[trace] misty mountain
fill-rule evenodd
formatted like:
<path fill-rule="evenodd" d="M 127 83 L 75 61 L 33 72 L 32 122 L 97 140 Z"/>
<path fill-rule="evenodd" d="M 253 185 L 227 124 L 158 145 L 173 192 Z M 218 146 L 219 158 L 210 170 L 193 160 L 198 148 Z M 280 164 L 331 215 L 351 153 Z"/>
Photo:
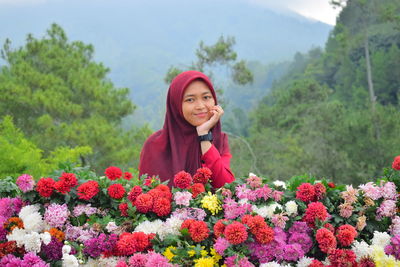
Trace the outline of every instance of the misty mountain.
<path fill-rule="evenodd" d="M 135 112 L 135 124 L 150 121 L 154 129 L 160 128 L 165 102 L 165 93 L 168 87 L 163 81 L 164 76 L 170 66 L 174 65 L 183 68 L 194 60 L 195 51 L 201 39 L 207 45 L 213 44 L 222 35 L 236 37 L 236 50 L 239 58 L 265 65 L 291 59 L 296 52 L 305 52 L 314 47 L 324 45 L 332 26 L 308 19 L 289 11 L 276 11 L 252 4 L 245 0 L 231 1 L 224 0 L 218 1 L 205 0 L 201 1 L 164 0 L 148 1 L 117 1 L 93 0 L 82 1 L 74 0 L 68 1 L 59 0 L 46 3 L 27 6 L 0 6 L 0 42 L 4 43 L 5 38 L 11 39 L 14 48 L 23 44 L 27 34 L 31 33 L 36 37 L 42 36 L 52 23 L 57 23 L 65 30 L 70 40 L 80 40 L 95 47 L 95 59 L 104 63 L 110 70 L 109 78 L 119 87 L 127 87 L 131 89 L 131 97 L 138 108 Z M 255 82 L 268 87 L 267 82 Z M 268 77 L 255 77 L 267 81 Z M 224 88 L 226 92 L 231 95 L 228 88 Z"/>

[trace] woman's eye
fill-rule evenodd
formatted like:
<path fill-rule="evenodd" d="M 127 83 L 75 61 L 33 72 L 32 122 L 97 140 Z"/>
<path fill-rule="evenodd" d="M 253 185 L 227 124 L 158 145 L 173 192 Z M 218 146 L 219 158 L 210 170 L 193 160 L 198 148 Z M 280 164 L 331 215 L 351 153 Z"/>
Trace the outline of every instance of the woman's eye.
<path fill-rule="evenodd" d="M 207 100 L 211 99 L 213 97 L 209 96 L 205 96 L 204 98 Z"/>
<path fill-rule="evenodd" d="M 194 99 L 193 98 L 189 98 L 184 101 L 188 102 L 193 102 Z"/>

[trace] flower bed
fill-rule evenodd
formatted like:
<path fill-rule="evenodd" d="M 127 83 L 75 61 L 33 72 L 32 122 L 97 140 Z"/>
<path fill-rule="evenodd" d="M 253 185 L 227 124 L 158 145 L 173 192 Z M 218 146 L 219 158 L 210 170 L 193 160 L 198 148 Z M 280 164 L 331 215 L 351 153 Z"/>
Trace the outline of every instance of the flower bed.
<path fill-rule="evenodd" d="M 52 177 L 41 178 L 37 181 L 27 174 L 18 177 L 15 184 L 6 187 L 11 197 L 0 198 L 0 266 L 187 266 L 400 266 L 400 218 L 399 213 L 400 155 L 377 182 L 371 182 L 355 187 L 351 185 L 341 185 L 307 176 L 294 177 L 285 183 L 280 181 L 269 182 L 251 173 L 247 179 L 240 180 L 214 191 L 208 182 L 212 174 L 208 168 L 200 168 L 193 177 L 184 171 L 177 173 L 173 179 L 176 187 L 171 189 L 154 177 L 133 178 L 129 172 L 122 172 L 118 167 L 110 167 L 105 170 L 105 176 L 99 177 L 85 169 L 80 168 L 65 170 Z"/>

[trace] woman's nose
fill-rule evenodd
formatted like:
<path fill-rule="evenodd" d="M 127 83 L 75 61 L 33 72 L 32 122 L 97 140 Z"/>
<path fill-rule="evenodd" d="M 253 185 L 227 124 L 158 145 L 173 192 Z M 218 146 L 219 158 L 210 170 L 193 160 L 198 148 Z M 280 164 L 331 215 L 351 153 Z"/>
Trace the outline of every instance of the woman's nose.
<path fill-rule="evenodd" d="M 198 101 L 196 101 L 196 108 L 198 109 L 202 109 L 207 107 L 205 103 L 203 102 L 205 101 L 200 100 Z"/>

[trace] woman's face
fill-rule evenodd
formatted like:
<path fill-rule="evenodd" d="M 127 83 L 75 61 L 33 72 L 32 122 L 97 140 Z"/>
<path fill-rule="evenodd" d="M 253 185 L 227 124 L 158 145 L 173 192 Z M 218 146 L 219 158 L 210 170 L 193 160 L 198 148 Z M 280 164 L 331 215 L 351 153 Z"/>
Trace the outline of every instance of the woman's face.
<path fill-rule="evenodd" d="M 212 115 L 210 111 L 211 107 L 215 106 L 215 101 L 211 92 L 211 91 L 205 82 L 197 80 L 189 84 L 184 93 L 182 101 L 182 110 L 184 118 L 192 125 L 196 127 L 200 125 L 209 120 Z"/>

